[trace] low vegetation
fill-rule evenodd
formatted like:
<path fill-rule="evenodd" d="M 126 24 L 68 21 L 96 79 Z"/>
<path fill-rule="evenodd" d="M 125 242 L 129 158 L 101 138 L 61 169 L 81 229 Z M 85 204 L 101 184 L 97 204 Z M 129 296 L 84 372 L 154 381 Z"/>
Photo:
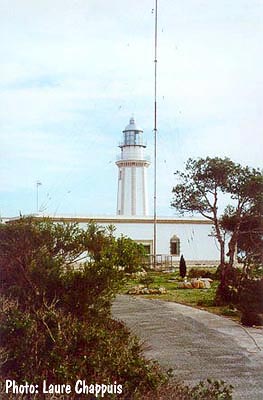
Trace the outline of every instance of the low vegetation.
<path fill-rule="evenodd" d="M 12 224 L 0 226 L 0 230 L 1 304 L 0 329 L 2 352 L 1 376 L 3 380 L 12 379 L 19 383 L 30 382 L 40 385 L 45 380 L 50 382 L 74 384 L 78 379 L 107 384 L 116 382 L 123 387 L 125 397 L 129 394 L 138 395 L 155 388 L 167 378 L 156 364 L 144 359 L 138 340 L 132 336 L 122 323 L 112 320 L 110 314 L 111 302 L 123 281 L 127 272 L 136 271 L 137 266 L 136 261 L 142 258 L 142 248 L 126 238 L 115 239 L 112 229 L 103 229 L 91 224 L 85 231 L 74 225 L 54 224 L 47 220 L 22 219 Z M 85 252 L 89 257 L 81 264 L 76 264 L 77 260 L 84 257 Z M 72 399 L 81 397 L 71 394 Z"/>
<path fill-rule="evenodd" d="M 74 385 L 77 380 L 84 380 L 89 383 L 111 385 L 115 383 L 122 386 L 122 392 L 118 394 L 104 394 L 104 398 L 140 400 L 155 399 L 231 399 L 231 387 L 226 386 L 221 382 L 210 382 L 202 383 L 192 388 L 168 380 L 170 374 L 164 372 L 156 362 L 145 359 L 139 342 L 122 323 L 111 319 L 111 301 L 122 286 L 128 274 L 137 272 L 144 249 L 125 237 L 115 239 L 113 227 L 105 229 L 92 224 L 84 231 L 74 224 L 53 224 L 48 220 L 22 219 L 11 224 L 0 225 L 0 262 L 1 274 L 0 297 L 0 331 L 1 339 L 0 358 L 2 383 L 7 379 L 13 380 L 22 385 L 26 382 L 41 386 L 44 380 L 50 383 Z M 83 394 L 58 395 L 48 394 L 29 394 L 31 400 L 38 399 L 55 400 L 94 399 L 94 394 Z M 0 392 L 4 400 L 25 400 L 29 395 L 7 393 L 2 385 Z M 147 280 L 148 285 L 153 284 L 152 278 Z"/>
<path fill-rule="evenodd" d="M 187 159 L 184 171 L 176 171 L 177 183 L 173 189 L 174 197 L 171 205 L 182 215 L 193 214 L 199 214 L 213 223 L 213 235 L 217 239 L 220 251 L 220 265 L 219 282 L 215 301 L 216 305 L 221 306 L 233 305 L 239 309 L 242 315 L 241 320 L 246 325 L 263 324 L 263 296 L 259 289 L 263 284 L 257 282 L 261 278 L 256 274 L 263 267 L 263 206 L 263 177 L 262 170 L 240 165 L 227 158 L 207 158 Z M 229 203 L 222 214 L 218 211 L 222 209 L 223 203 L 220 203 L 224 198 Z M 240 272 L 236 267 L 236 255 L 243 266 Z M 257 292 L 256 298 L 252 293 Z M 247 295 L 246 305 L 244 303 Z"/>
<path fill-rule="evenodd" d="M 121 291 L 123 293 L 127 293 L 132 288 L 138 285 L 145 285 L 146 280 L 148 284 L 148 288 L 156 289 L 161 287 L 166 289 L 166 293 L 153 295 L 149 294 L 144 295 L 145 298 L 151 298 L 180 303 L 212 312 L 216 314 L 226 316 L 236 320 L 240 319 L 240 313 L 235 306 L 231 305 L 232 304 L 219 306 L 215 304 L 215 299 L 219 282 L 217 279 L 217 267 L 212 268 L 204 268 L 206 269 L 193 268 L 189 270 L 188 279 L 203 277 L 206 278 L 214 279 L 210 289 L 180 289 L 178 286 L 182 279 L 178 271 L 166 273 L 162 272 L 148 272 L 146 276 L 141 277 L 141 273 L 135 274 L 130 278 Z"/>
<path fill-rule="evenodd" d="M 213 313 L 231 318 L 239 321 L 246 326 L 263 325 L 263 287 L 262 268 L 253 269 L 253 276 L 248 276 L 242 269 L 236 268 L 224 268 L 224 283 L 220 275 L 220 268 L 205 268 L 201 269 L 196 267 L 190 269 L 186 277 L 182 278 L 179 270 L 167 273 L 150 271 L 142 277 L 140 272 L 136 274 L 126 283 L 123 293 L 129 293 L 134 294 L 135 291 L 130 289 L 142 286 L 141 290 L 137 294 L 143 294 L 145 297 L 175 302 L 203 309 Z M 182 289 L 182 282 L 185 280 L 197 280 L 200 278 L 206 278 L 212 281 L 210 288 L 186 288 Z M 147 282 L 148 291 L 143 290 L 143 285 Z M 163 289 L 158 292 L 158 288 Z M 153 296 L 152 292 L 156 293 Z"/>

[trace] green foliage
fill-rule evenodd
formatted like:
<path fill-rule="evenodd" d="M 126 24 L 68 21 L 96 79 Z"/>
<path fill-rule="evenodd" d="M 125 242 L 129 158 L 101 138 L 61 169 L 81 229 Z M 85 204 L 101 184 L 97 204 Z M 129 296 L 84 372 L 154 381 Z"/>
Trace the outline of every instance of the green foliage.
<path fill-rule="evenodd" d="M 219 270 L 220 276 L 220 283 L 217 289 L 216 297 L 215 302 L 218 305 L 222 305 L 231 304 L 235 305 L 238 304 L 239 298 L 239 289 L 242 278 L 242 271 L 237 268 L 230 267 L 228 264 Z"/>
<path fill-rule="evenodd" d="M 69 313 L 64 313 L 54 307 L 48 310 L 40 309 L 34 314 L 22 313 L 14 302 L 7 307 L 5 298 L 5 309 L 1 309 L 1 327 L 0 331 L 2 344 L 9 356 L 2 367 L 2 375 L 18 382 L 33 382 L 39 384 L 45 379 L 54 382 L 63 383 L 67 382 L 73 386 L 77 379 L 87 379 L 91 382 L 102 382 L 110 384 L 115 380 L 122 384 L 126 393 L 137 391 L 148 390 L 155 387 L 166 378 L 155 363 L 144 360 L 141 354 L 141 348 L 136 338 L 132 338 L 129 332 L 121 322 L 106 318 L 102 321 L 97 319 L 81 320 Z"/>
<path fill-rule="evenodd" d="M 239 290 L 239 298 L 238 307 L 242 314 L 241 317 L 241 322 L 245 325 L 249 326 L 256 325 L 263 325 L 263 279 L 248 279 L 246 278 L 242 280 Z"/>
<path fill-rule="evenodd" d="M 124 393 L 118 399 L 146 399 L 147 393 L 158 400 L 159 385 L 165 386 L 168 375 L 163 374 L 157 363 L 144 359 L 138 340 L 131 336 L 123 324 L 110 318 L 110 303 L 125 278 L 127 271 L 136 271 L 139 267 L 143 249 L 125 237 L 114 239 L 112 227 L 105 229 L 92 224 L 84 232 L 77 225 L 53 224 L 48 220 L 22 219 L 12 225 L 0 225 L 0 266 L 2 270 L 0 292 L 0 331 L 2 351 L 2 379 L 14 379 L 19 383 L 32 382 L 39 385 L 45 379 L 52 382 L 74 384 L 78 378 L 93 382 L 111 383 L 115 381 L 123 385 Z M 192 393 L 188 389 L 178 384 L 177 393 Z M 83 264 L 75 263 L 82 257 L 87 258 Z M 80 399 L 79 395 L 72 394 L 69 399 Z M 57 396 L 45 396 L 50 400 Z"/>
<path fill-rule="evenodd" d="M 142 397 L 141 396 L 140 400 L 153 400 L 151 399 L 160 400 L 168 399 L 171 400 L 231 400 L 233 387 L 220 380 L 221 381 L 216 380 L 208 379 L 206 381 L 202 381 L 193 387 L 186 386 L 181 384 L 177 382 L 172 382 L 163 385 L 156 391 L 154 393 L 151 391 Z"/>
<path fill-rule="evenodd" d="M 150 284 L 152 284 L 154 281 L 154 277 L 153 277 L 148 274 L 148 275 L 139 279 L 139 283 L 144 285 L 148 288 Z"/>
<path fill-rule="evenodd" d="M 240 231 L 241 223 L 253 210 L 262 213 L 263 176 L 261 171 L 257 169 L 247 167 L 243 167 L 227 158 L 222 159 L 217 157 L 215 158 L 206 157 L 205 159 L 201 158 L 194 160 L 191 158 L 187 160 L 184 172 L 177 171 L 175 174 L 180 182 L 173 188 L 174 198 L 171 205 L 177 209 L 181 214 L 188 213 L 198 213 L 213 222 L 214 228 L 214 233 L 220 245 L 220 257 L 221 265 L 225 264 L 224 237 L 224 232 L 227 228 L 231 235 L 229 242 L 229 259 L 228 263 L 232 267 L 234 260 L 234 255 L 237 242 L 240 236 Z M 231 205 L 226 208 L 224 219 L 218 214 L 219 200 L 224 195 L 230 196 L 231 200 Z M 232 227 L 229 230 L 226 223 L 231 218 Z M 248 223 L 246 227 L 251 230 Z M 261 234 L 262 232 L 262 222 L 261 224 Z M 249 242 L 252 246 L 254 242 Z"/>
<path fill-rule="evenodd" d="M 260 266 L 263 266 L 263 220 L 262 209 L 263 199 L 258 196 L 257 203 L 240 218 L 240 223 L 239 234 L 237 240 L 237 248 L 239 260 L 243 263 L 245 267 L 244 270 L 248 276 L 252 276 Z M 222 227 L 228 232 L 233 232 L 238 221 L 235 212 L 230 208 L 228 208 L 222 217 L 221 222 Z M 263 187 L 262 189 L 261 188 L 263 194 Z"/>
<path fill-rule="evenodd" d="M 230 385 L 225 385 L 227 384 L 223 381 L 207 379 L 207 381 L 205 382 L 201 382 L 197 385 L 190 391 L 191 397 L 194 400 L 199 400 L 203 399 L 208 400 L 231 400 L 232 398 L 232 391 L 233 387 Z"/>
<path fill-rule="evenodd" d="M 172 301 L 192 306 L 199 306 L 203 308 L 207 308 L 209 310 L 214 310 L 214 300 L 218 284 L 218 280 L 213 282 L 210 289 L 200 289 L 196 290 L 192 289 L 182 289 L 184 290 L 178 288 L 178 283 L 181 279 L 176 271 L 176 273 L 151 272 L 147 274 L 147 278 L 149 276 L 153 282 L 149 284 L 151 287 L 156 288 L 162 287 L 166 289 L 167 293 L 163 294 L 145 295 L 157 299 Z M 133 276 L 125 285 L 124 293 L 127 293 L 128 290 L 137 285 L 141 283 L 145 284 L 141 278 L 135 279 Z M 220 309 L 218 307 L 217 311 L 220 313 Z"/>
<path fill-rule="evenodd" d="M 57 307 L 73 312 L 84 317 L 89 312 L 109 312 L 110 301 L 117 292 L 125 277 L 125 272 L 138 270 L 144 254 L 141 247 L 128 238 L 123 237 L 115 239 L 112 228 L 102 228 L 92 224 L 85 230 L 80 229 L 76 224 L 53 224 L 49 219 L 35 220 L 26 218 L 7 225 L 0 225 L 0 267 L 2 272 L 1 277 L 2 283 L 1 290 L 6 296 L 10 295 L 17 299 L 23 309 L 37 308 L 45 304 L 50 304 L 58 299 Z M 79 264 L 75 263 L 80 259 L 86 263 Z"/>
<path fill-rule="evenodd" d="M 146 389 L 141 392 L 135 391 L 132 393 L 127 394 L 123 396 L 117 395 L 115 399 L 136 400 L 209 400 L 232 400 L 232 386 L 227 384 L 223 381 L 212 380 L 208 379 L 207 381 L 201 382 L 193 388 L 189 387 L 178 382 L 171 381 L 160 385 L 156 388 Z M 0 388 L 1 398 L 3 400 L 24 400 L 24 395 L 14 395 L 10 394 L 6 395 L 3 388 Z M 72 396 L 62 395 L 45 395 L 45 400 L 72 400 Z M 30 400 L 39 399 L 39 396 L 31 395 Z M 85 400 L 93 400 L 94 396 L 92 398 L 85 396 Z M 108 396 L 104 396 L 104 399 L 109 399 Z M 78 399 L 82 399 L 79 396 Z M 113 396 L 109 398 L 113 399 Z"/>
<path fill-rule="evenodd" d="M 223 307 L 222 310 L 222 315 L 232 317 L 237 317 L 239 316 L 239 312 L 238 311 L 235 307 L 230 305 L 230 306 Z"/>
<path fill-rule="evenodd" d="M 237 268 L 232 268 L 228 267 L 223 269 L 221 272 L 222 276 L 221 281 L 218 287 L 215 301 L 217 305 L 234 305 L 241 313 L 241 323 L 248 326 L 257 325 L 263 325 L 263 279 L 255 279 L 247 278 L 247 275 Z M 227 314 L 231 316 L 231 312 Z"/>
<path fill-rule="evenodd" d="M 185 259 L 184 259 L 183 255 L 181 255 L 179 265 L 179 271 L 181 278 L 184 278 L 186 275 L 187 270 L 186 265 Z"/>
<path fill-rule="evenodd" d="M 93 382 L 111 383 L 115 381 L 123 385 L 126 397 L 129 393 L 142 392 L 155 387 L 166 378 L 156 364 L 145 360 L 141 354 L 141 348 L 138 342 L 121 323 L 110 319 L 110 304 L 125 279 L 127 271 L 138 271 L 143 253 L 142 248 L 126 237 L 114 238 L 112 227 L 102 228 L 92 224 L 84 231 L 74 224 L 54 224 L 48 220 L 35 220 L 26 218 L 8 225 L 0 225 L 0 266 L 2 270 L 0 292 L 1 300 L 0 327 L 1 343 L 5 357 L 2 367 L 2 378 L 13 379 L 21 383 L 26 382 L 40 383 L 45 379 L 55 382 L 74 384 L 78 378 Z M 77 263 L 80 258 L 86 262 L 81 264 Z"/>
<path fill-rule="evenodd" d="M 217 280 L 219 278 L 218 273 L 210 270 L 206 268 L 206 269 L 195 268 L 191 268 L 188 273 L 188 278 L 208 278 L 213 280 Z"/>
<path fill-rule="evenodd" d="M 175 175 L 179 178 L 180 182 L 173 188 L 173 192 L 175 195 L 172 204 L 180 213 L 188 212 L 197 212 L 212 219 L 215 209 L 215 203 L 214 205 L 215 195 L 219 190 L 226 191 L 229 185 L 230 177 L 232 176 L 235 169 L 235 164 L 230 159 L 226 158 L 224 159 L 207 157 L 205 160 L 201 158 L 194 160 L 190 158 L 186 161 L 185 172 L 176 171 Z"/>

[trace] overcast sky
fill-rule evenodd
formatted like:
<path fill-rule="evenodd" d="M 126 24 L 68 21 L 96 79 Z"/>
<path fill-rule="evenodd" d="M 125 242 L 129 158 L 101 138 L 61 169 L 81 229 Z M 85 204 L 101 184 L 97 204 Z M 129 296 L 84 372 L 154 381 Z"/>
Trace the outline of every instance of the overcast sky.
<path fill-rule="evenodd" d="M 117 170 L 115 163 L 123 130 L 132 115 L 143 129 L 148 146 L 145 152 L 153 158 L 154 22 L 154 0 L 0 0 L 0 215 L 7 216 L 36 212 L 36 182 L 40 180 L 39 193 L 39 207 L 50 215 L 59 214 L 87 215 L 92 214 L 116 214 Z M 182 168 L 188 157 L 226 156 L 244 165 L 262 168 L 263 128 L 263 0 L 159 0 L 158 45 L 158 213 L 164 216 L 176 213 L 170 208 L 172 186 L 176 183 L 173 172 Z M 149 200 L 152 205 L 153 165 L 149 169 Z"/>

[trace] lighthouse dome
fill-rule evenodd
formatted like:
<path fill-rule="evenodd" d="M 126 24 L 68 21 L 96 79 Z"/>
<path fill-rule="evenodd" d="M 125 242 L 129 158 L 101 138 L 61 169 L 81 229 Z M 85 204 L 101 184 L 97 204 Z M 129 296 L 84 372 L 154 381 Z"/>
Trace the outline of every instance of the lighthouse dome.
<path fill-rule="evenodd" d="M 131 117 L 130 120 L 129 124 L 126 126 L 123 132 L 128 131 L 136 131 L 143 132 L 142 128 L 138 127 L 135 122 L 134 117 Z"/>

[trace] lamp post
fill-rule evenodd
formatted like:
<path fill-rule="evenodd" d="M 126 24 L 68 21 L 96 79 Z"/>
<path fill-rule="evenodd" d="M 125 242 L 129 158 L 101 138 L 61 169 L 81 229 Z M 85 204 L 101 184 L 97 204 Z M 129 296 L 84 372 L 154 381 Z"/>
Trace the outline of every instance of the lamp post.
<path fill-rule="evenodd" d="M 38 190 L 39 190 L 39 186 L 40 186 L 43 184 L 39 181 L 37 181 L 36 184 L 36 211 L 38 214 L 39 210 L 39 197 L 38 199 L 39 195 Z"/>

